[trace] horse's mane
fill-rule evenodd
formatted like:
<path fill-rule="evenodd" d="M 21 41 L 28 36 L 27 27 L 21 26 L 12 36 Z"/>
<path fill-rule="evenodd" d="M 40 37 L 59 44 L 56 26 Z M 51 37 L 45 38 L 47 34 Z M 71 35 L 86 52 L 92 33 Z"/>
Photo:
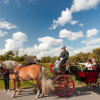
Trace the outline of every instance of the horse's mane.
<path fill-rule="evenodd" d="M 16 61 L 3 61 L 2 63 L 2 67 L 6 69 L 12 69 L 19 65 Z"/>

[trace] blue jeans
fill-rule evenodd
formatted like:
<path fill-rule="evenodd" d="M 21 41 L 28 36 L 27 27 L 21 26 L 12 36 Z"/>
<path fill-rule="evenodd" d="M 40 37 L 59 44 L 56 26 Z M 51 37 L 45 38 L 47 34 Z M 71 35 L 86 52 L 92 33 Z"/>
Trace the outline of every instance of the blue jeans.
<path fill-rule="evenodd" d="M 9 75 L 5 76 L 3 76 L 4 81 L 5 89 L 9 89 Z"/>

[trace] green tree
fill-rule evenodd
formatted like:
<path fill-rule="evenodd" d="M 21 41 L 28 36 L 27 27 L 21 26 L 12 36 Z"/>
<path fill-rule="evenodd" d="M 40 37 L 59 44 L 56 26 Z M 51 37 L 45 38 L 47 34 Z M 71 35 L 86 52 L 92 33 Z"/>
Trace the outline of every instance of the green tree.
<path fill-rule="evenodd" d="M 44 57 L 41 58 L 41 63 L 46 63 L 46 58 Z"/>
<path fill-rule="evenodd" d="M 4 55 L 0 55 L 0 61 L 4 61 L 5 59 Z"/>
<path fill-rule="evenodd" d="M 5 60 L 11 60 L 9 58 L 13 57 L 14 55 L 13 51 L 8 51 L 8 52 L 4 54 Z"/>
<path fill-rule="evenodd" d="M 100 62 L 100 47 L 98 48 L 97 48 L 93 50 L 92 51 L 92 57 L 96 58 L 96 61 L 99 62 Z"/>

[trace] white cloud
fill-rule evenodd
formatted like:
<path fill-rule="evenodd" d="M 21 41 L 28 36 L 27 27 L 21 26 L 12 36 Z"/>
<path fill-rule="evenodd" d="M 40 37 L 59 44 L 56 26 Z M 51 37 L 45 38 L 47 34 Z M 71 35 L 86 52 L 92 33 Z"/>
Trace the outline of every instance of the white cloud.
<path fill-rule="evenodd" d="M 90 40 L 86 42 L 86 45 L 95 44 L 99 44 L 100 42 L 100 38 L 91 38 Z"/>
<path fill-rule="evenodd" d="M 61 52 L 61 45 L 63 44 L 63 40 L 61 39 L 56 39 L 52 37 L 47 36 L 47 37 L 38 38 L 39 44 L 40 45 L 35 45 L 32 47 L 23 48 L 23 43 L 27 41 L 27 37 L 25 33 L 19 32 L 15 32 L 17 33 L 13 33 L 13 35 L 11 39 L 7 39 L 6 42 L 5 47 L 4 49 L 0 49 L 0 54 L 3 54 L 8 51 L 12 50 L 14 51 L 19 50 L 19 55 L 27 54 L 30 55 L 36 55 L 39 60 L 41 57 L 47 56 L 51 56 L 51 57 L 55 56 L 59 56 Z M 98 47 L 100 47 L 99 44 L 97 47 L 97 45 L 95 46 L 87 46 L 82 48 L 76 49 L 75 49 L 71 47 L 66 47 L 66 48 L 69 52 L 70 56 L 72 56 L 80 52 L 85 52 L 83 53 L 90 52 L 94 49 Z M 71 34 L 73 33 L 72 31 Z M 80 31 L 79 33 L 81 33 Z"/>
<path fill-rule="evenodd" d="M 0 32 L 0 37 L 3 37 L 8 34 L 5 30 L 3 33 L 1 29 Z"/>
<path fill-rule="evenodd" d="M 86 43 L 88 41 L 81 41 L 81 43 Z"/>
<path fill-rule="evenodd" d="M 61 47 L 53 48 L 55 47 L 53 47 L 48 50 L 36 51 L 38 52 L 34 51 L 34 46 L 33 48 L 31 47 L 32 48 L 20 49 L 19 51 L 20 55 L 26 54 L 31 55 L 36 55 L 38 59 L 41 59 L 41 57 L 45 57 L 48 56 L 52 57 L 56 56 L 60 56 L 60 54 L 62 51 L 61 52 Z M 84 52 L 82 53 L 92 52 L 93 49 L 100 47 L 100 45 L 95 45 L 97 46 L 88 46 L 81 48 L 75 49 L 71 47 L 66 47 L 67 51 L 68 49 L 69 55 L 70 56 L 72 56 L 78 54 L 76 53 Z"/>
<path fill-rule="evenodd" d="M 72 5 L 70 10 L 73 12 L 78 12 L 84 10 L 92 9 L 93 7 L 95 10 L 97 6 L 100 1 L 100 0 L 73 0 L 73 5 Z"/>
<path fill-rule="evenodd" d="M 5 5 L 6 4 L 9 3 L 9 0 L 4 0 Z"/>
<path fill-rule="evenodd" d="M 80 23 L 79 26 L 84 26 L 84 24 L 82 23 Z"/>
<path fill-rule="evenodd" d="M 1 49 L 2 53 L 4 53 L 11 50 L 14 51 L 21 49 L 23 47 L 23 43 L 27 41 L 27 37 L 25 33 L 19 32 L 15 33 L 14 33 L 11 39 L 6 39 L 6 42 L 5 47 L 2 51 Z"/>
<path fill-rule="evenodd" d="M 79 22 L 77 21 L 72 20 L 68 23 L 71 23 L 71 25 L 74 25 Z"/>
<path fill-rule="evenodd" d="M 76 32 L 69 31 L 65 29 L 64 29 L 60 31 L 59 36 L 61 38 L 67 38 L 67 39 L 72 41 L 75 40 L 76 40 L 81 37 L 84 37 L 84 35 L 82 31 Z"/>
<path fill-rule="evenodd" d="M 97 46 L 88 46 L 81 48 L 75 50 L 76 54 L 81 52 L 85 53 L 90 52 L 92 52 L 93 49 L 100 47 L 100 45 L 95 45 Z"/>
<path fill-rule="evenodd" d="M 63 42 L 64 41 L 60 39 L 56 39 L 52 37 L 42 37 L 44 38 L 40 38 L 37 40 L 41 43 L 37 46 L 38 45 L 35 45 L 32 47 L 23 48 L 23 43 L 25 43 L 21 41 L 21 42 L 17 40 L 13 39 L 8 39 L 6 40 L 5 49 L 0 49 L 0 54 L 4 54 L 6 52 L 10 50 L 17 51 L 15 50 L 19 50 L 19 54 L 20 56 L 25 54 L 32 55 L 36 55 L 39 60 L 41 57 L 49 56 L 53 57 L 55 56 L 59 56 L 61 52 L 61 46 Z M 93 49 L 100 47 L 100 45 L 95 45 L 97 46 L 88 46 L 81 48 L 75 49 L 71 47 L 66 47 L 66 48 L 68 51 L 70 56 L 72 56 L 80 52 L 85 52 L 83 53 L 92 52 Z M 53 47 L 55 45 L 58 47 Z M 44 44 L 46 44 L 46 48 L 45 46 Z M 21 35 L 20 37 L 22 37 Z M 43 46 L 40 46 L 41 45 Z"/>
<path fill-rule="evenodd" d="M 26 34 L 18 31 L 19 32 L 13 33 L 13 35 L 11 39 L 7 39 L 6 42 L 4 51 L 8 51 L 12 50 L 15 51 L 21 49 L 23 47 L 23 43 L 27 41 L 27 37 Z"/>
<path fill-rule="evenodd" d="M 6 42 L 5 46 L 5 50 L 7 51 L 14 50 L 12 51 L 18 50 L 23 47 L 23 43 L 19 41 L 16 41 L 12 39 L 7 39 Z"/>
<path fill-rule="evenodd" d="M 66 10 L 61 12 L 61 17 L 58 18 L 58 20 L 53 20 L 53 25 L 52 23 L 51 27 L 48 28 L 50 29 L 56 29 L 59 25 L 63 26 L 70 21 L 71 21 L 72 17 L 72 14 L 68 8 L 66 8 Z"/>
<path fill-rule="evenodd" d="M 34 49 L 41 50 L 45 50 L 49 49 L 54 45 L 62 45 L 63 44 L 63 40 L 61 39 L 56 39 L 52 37 L 46 36 L 48 37 L 38 38 L 39 43 L 40 42 L 39 46 L 35 45 L 34 44 Z"/>
<path fill-rule="evenodd" d="M 86 38 L 89 38 L 94 36 L 98 34 L 99 30 L 98 30 L 94 28 L 92 30 L 88 30 L 86 36 Z"/>
<path fill-rule="evenodd" d="M 57 17 L 59 18 L 56 20 L 54 18 L 53 23 L 51 26 L 52 27 L 49 27 L 50 30 L 55 29 L 59 26 L 63 26 L 68 23 L 72 20 L 72 13 L 77 12 L 84 10 L 86 10 L 94 8 L 95 9 L 100 1 L 100 0 L 73 0 L 73 3 L 70 10 L 67 8 L 66 9 L 66 10 L 61 12 L 61 17 Z"/>
<path fill-rule="evenodd" d="M 18 31 L 19 32 L 13 33 L 12 39 L 16 41 L 25 42 L 27 41 L 27 37 L 26 34 Z"/>
<path fill-rule="evenodd" d="M 26 54 L 31 55 L 36 55 L 39 60 L 41 57 L 51 56 L 49 57 L 60 56 L 60 54 L 62 51 L 61 52 L 61 47 L 59 47 L 53 48 L 55 47 L 49 48 L 49 50 L 35 51 L 34 52 L 34 47 L 30 47 L 32 48 L 20 49 L 19 51 L 20 55 Z M 73 48 L 71 47 L 67 47 L 65 48 L 69 51 L 70 55 L 71 56 L 76 54 Z"/>
<path fill-rule="evenodd" d="M 60 56 L 61 50 L 61 48 L 59 47 L 55 48 L 53 47 L 48 50 L 36 51 L 35 52 L 34 47 L 29 47 L 27 48 L 23 48 L 19 49 L 19 55 L 24 55 L 25 54 L 32 55 L 36 55 L 39 60 L 41 57 L 49 56 L 53 57 L 56 56 Z M 71 47 L 66 47 L 67 51 L 68 49 L 69 55 L 70 56 L 71 56 L 75 55 L 80 52 L 87 53 L 88 52 L 92 52 L 93 49 L 100 47 L 100 45 L 95 45 L 97 46 L 88 46 L 81 48 L 75 49 Z M 2 51 L 0 48 L 0 54 L 4 54 L 6 51 L 3 49 Z"/>
<path fill-rule="evenodd" d="M 19 50 L 19 55 L 27 54 L 30 55 L 37 55 L 38 57 L 46 54 L 47 51 L 48 56 L 50 53 L 50 56 L 57 55 L 57 52 L 60 52 L 56 50 L 59 50 L 55 48 L 52 47 L 55 46 L 61 46 L 63 44 L 63 40 L 61 39 L 56 39 L 52 37 L 46 36 L 48 37 L 38 38 L 39 43 L 40 41 L 39 45 L 35 45 L 32 47 L 23 48 L 23 43 L 26 42 L 27 38 L 28 37 L 24 34 L 26 33 L 18 32 L 16 33 L 14 33 L 12 37 L 12 39 L 8 39 L 6 40 L 5 49 L 0 50 L 0 53 L 3 54 L 8 51 L 13 50 L 14 51 Z M 60 48 L 59 51 L 60 50 L 61 50 Z"/>
<path fill-rule="evenodd" d="M 38 41 L 41 43 L 38 45 L 34 45 L 33 47 L 29 47 L 25 49 L 20 49 L 19 51 L 20 55 L 26 54 L 31 55 L 37 55 L 37 58 L 40 59 L 42 57 L 47 56 L 51 56 L 51 57 L 55 56 L 59 56 L 60 52 L 61 52 L 61 48 L 60 48 L 63 43 L 63 40 L 61 39 L 56 39 L 52 37 L 46 36 L 48 37 L 38 38 Z M 52 46 L 61 46 L 56 48 L 55 48 Z"/>
<path fill-rule="evenodd" d="M 10 29 L 8 30 L 13 29 L 17 29 L 17 26 L 10 23 L 6 21 L 2 20 L 0 20 L 0 28 L 3 29 Z"/>

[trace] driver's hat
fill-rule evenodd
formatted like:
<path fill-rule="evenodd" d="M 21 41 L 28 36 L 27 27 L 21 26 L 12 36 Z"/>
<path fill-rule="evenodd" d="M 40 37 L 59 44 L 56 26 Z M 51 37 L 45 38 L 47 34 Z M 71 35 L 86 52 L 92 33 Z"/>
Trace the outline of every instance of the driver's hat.
<path fill-rule="evenodd" d="M 61 48 L 62 50 L 62 48 L 66 48 L 64 44 Z"/>

